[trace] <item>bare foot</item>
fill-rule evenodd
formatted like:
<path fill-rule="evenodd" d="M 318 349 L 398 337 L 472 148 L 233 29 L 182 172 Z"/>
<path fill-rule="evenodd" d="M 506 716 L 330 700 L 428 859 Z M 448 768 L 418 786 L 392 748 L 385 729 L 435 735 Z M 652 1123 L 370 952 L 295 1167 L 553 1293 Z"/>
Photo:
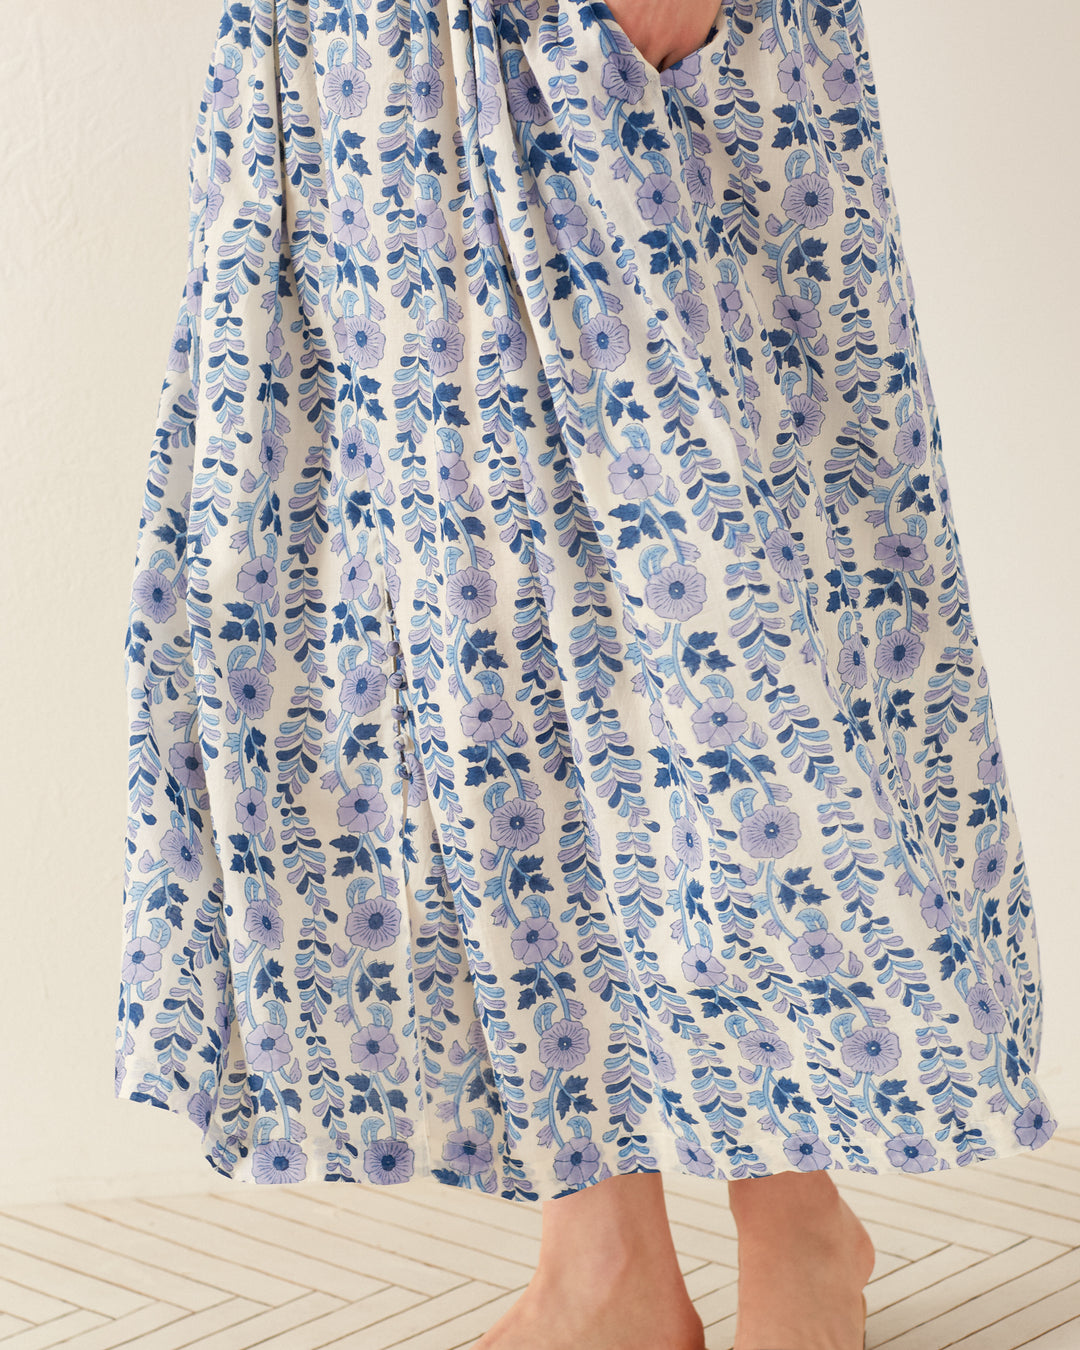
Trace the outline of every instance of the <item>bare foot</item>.
<path fill-rule="evenodd" d="M 876 1255 L 868 1232 L 824 1171 L 806 1174 L 790 1172 L 729 1184 L 729 1197 L 739 1236 L 739 1300 L 734 1350 L 760 1350 L 764 1347 L 784 1347 L 788 1350 L 862 1350 L 864 1324 L 862 1290 L 872 1274 Z"/>
<path fill-rule="evenodd" d="M 654 1280 L 648 1271 L 630 1269 L 603 1289 L 581 1279 L 553 1285 L 538 1271 L 517 1302 L 474 1346 L 472 1350 L 602 1350 L 705 1350 L 703 1325 L 679 1276 L 678 1284 Z"/>

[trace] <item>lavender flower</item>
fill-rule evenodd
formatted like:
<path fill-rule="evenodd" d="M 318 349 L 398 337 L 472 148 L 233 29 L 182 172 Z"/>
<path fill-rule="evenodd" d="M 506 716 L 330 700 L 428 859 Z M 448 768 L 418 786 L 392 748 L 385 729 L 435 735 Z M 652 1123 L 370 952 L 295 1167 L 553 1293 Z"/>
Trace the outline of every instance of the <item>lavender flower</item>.
<path fill-rule="evenodd" d="M 781 60 L 777 68 L 779 88 L 792 104 L 801 102 L 807 97 L 808 87 L 805 77 L 804 61 L 800 52 L 793 50 Z"/>
<path fill-rule="evenodd" d="M 285 444 L 281 437 L 268 428 L 263 430 L 260 442 L 259 462 L 271 481 L 277 480 L 285 464 L 286 452 Z"/>
<path fill-rule="evenodd" d="M 875 652 L 874 664 L 879 673 L 891 680 L 906 680 L 910 678 L 918 666 L 924 650 L 924 643 L 912 629 L 900 627 L 885 635 L 880 641 Z"/>
<path fill-rule="evenodd" d="M 661 465 L 651 451 L 640 447 L 632 447 L 619 455 L 609 464 L 608 471 L 612 491 L 626 498 L 637 499 L 648 497 L 660 486 L 662 479 Z"/>
<path fill-rule="evenodd" d="M 712 184 L 711 169 L 707 162 L 698 155 L 690 155 L 684 162 L 682 168 L 683 179 L 690 199 L 696 205 L 714 205 L 715 198 Z"/>
<path fill-rule="evenodd" d="M 587 1056 L 590 1046 L 589 1032 L 581 1022 L 564 1018 L 554 1022 L 540 1037 L 538 1050 L 541 1063 L 562 1070 L 570 1070 L 583 1063 Z"/>
<path fill-rule="evenodd" d="M 136 605 L 155 623 L 162 623 L 175 613 L 176 605 L 168 576 L 156 569 L 145 569 L 137 577 L 133 586 L 133 596 Z"/>
<path fill-rule="evenodd" d="M 553 1165 L 556 1176 L 568 1185 L 576 1187 L 584 1185 L 598 1170 L 600 1156 L 595 1144 L 590 1140 L 575 1137 L 560 1148 L 555 1156 Z"/>
<path fill-rule="evenodd" d="M 414 1152 L 403 1140 L 389 1139 L 375 1142 L 365 1150 L 363 1164 L 365 1172 L 371 1181 L 377 1184 L 403 1184 L 412 1177 L 414 1165 Z"/>
<path fill-rule="evenodd" d="M 682 959 L 682 969 L 684 976 L 696 986 L 708 988 L 719 984 L 726 978 L 726 970 L 709 948 L 701 944 L 696 944 L 687 950 Z"/>
<path fill-rule="evenodd" d="M 149 978 L 161 968 L 162 962 L 161 954 L 162 948 L 161 944 L 146 936 L 138 936 L 125 945 L 122 966 L 122 978 L 129 983 L 137 984 Z"/>
<path fill-rule="evenodd" d="M 954 916 L 952 907 L 937 883 L 932 881 L 925 889 L 920 900 L 921 914 L 928 926 L 937 930 L 943 930 L 952 924 Z"/>
<path fill-rule="evenodd" d="M 398 1042 L 388 1027 L 372 1023 L 361 1027 L 352 1034 L 350 1041 L 350 1051 L 352 1059 L 366 1072 L 380 1072 L 388 1068 L 396 1061 L 399 1051 Z"/>
<path fill-rule="evenodd" d="M 352 601 L 360 597 L 363 593 L 371 579 L 371 568 L 365 558 L 355 557 L 347 560 L 342 570 L 340 584 L 340 590 L 341 598 L 347 601 Z"/>
<path fill-rule="evenodd" d="M 715 1164 L 709 1152 L 698 1145 L 692 1145 L 682 1138 L 677 1138 L 676 1143 L 676 1150 L 679 1160 L 690 1173 L 702 1176 L 712 1176 L 715 1170 Z"/>
<path fill-rule="evenodd" d="M 558 931 L 550 919 L 526 919 L 518 924 L 511 938 L 511 948 L 516 959 L 528 963 L 538 963 L 547 959 L 558 946 Z"/>
<path fill-rule="evenodd" d="M 629 330 L 626 325 L 612 315 L 601 313 L 587 322 L 581 329 L 580 344 L 581 355 L 588 365 L 595 369 L 614 370 L 623 364 L 631 346 Z"/>
<path fill-rule="evenodd" d="M 565 251 L 573 248 L 588 232 L 588 221 L 581 207 L 574 200 L 559 197 L 548 202 L 545 208 L 545 223 L 550 241 L 559 249 Z"/>
<path fill-rule="evenodd" d="M 794 536 L 788 530 L 780 528 L 773 531 L 766 542 L 765 547 L 766 556 L 778 574 L 787 580 L 797 580 L 803 576 L 804 568 Z"/>
<path fill-rule="evenodd" d="M 179 877 L 188 881 L 194 880 L 201 874 L 202 868 L 201 856 L 202 852 L 202 845 L 197 835 L 188 836 L 179 830 L 171 828 L 162 838 L 160 846 L 161 855 Z"/>
<path fill-rule="evenodd" d="M 370 225 L 363 202 L 356 198 L 348 196 L 335 201 L 331 209 L 332 229 L 333 237 L 339 242 L 347 246 L 359 244 L 368 234 Z"/>
<path fill-rule="evenodd" d="M 1002 780 L 1004 773 L 1004 764 L 998 739 L 996 737 L 980 756 L 977 770 L 980 780 L 987 784 L 996 784 Z"/>
<path fill-rule="evenodd" d="M 460 365 L 464 355 L 464 336 L 456 325 L 441 317 L 428 322 L 421 333 L 421 349 L 424 359 L 434 375 L 441 377 L 451 373 Z"/>
<path fill-rule="evenodd" d="M 385 676 L 378 666 L 366 661 L 362 661 L 345 673 L 342 679 L 340 697 L 342 708 L 361 717 L 376 708 L 383 699 L 387 685 Z"/>
<path fill-rule="evenodd" d="M 927 563 L 927 549 L 924 541 L 917 536 L 906 533 L 884 536 L 875 543 L 875 558 L 894 570 L 905 571 L 916 571 Z"/>
<path fill-rule="evenodd" d="M 378 365 L 382 359 L 385 346 L 385 335 L 375 322 L 365 316 L 354 316 L 340 319 L 334 326 L 333 332 L 342 355 L 353 362 L 359 369 L 367 369 Z"/>
<path fill-rule="evenodd" d="M 739 834 L 741 844 L 750 855 L 757 858 L 775 858 L 786 855 L 795 849 L 801 836 L 799 817 L 789 808 L 781 804 L 770 803 L 750 814 L 742 823 Z"/>
<path fill-rule="evenodd" d="M 699 742 L 714 747 L 722 747 L 734 744 L 745 734 L 749 725 L 748 716 L 739 704 L 725 696 L 713 696 L 708 698 L 692 713 L 691 720 L 695 735 Z"/>
<path fill-rule="evenodd" d="M 444 1145 L 442 1157 L 454 1170 L 467 1175 L 476 1175 L 488 1170 L 492 1164 L 493 1154 L 491 1141 L 480 1131 L 470 1126 L 450 1132 Z"/>
<path fill-rule="evenodd" d="M 827 1168 L 831 1160 L 831 1156 L 825 1143 L 816 1133 L 800 1131 L 789 1135 L 782 1146 L 785 1155 L 795 1168 L 801 1171 L 823 1170 Z"/>
<path fill-rule="evenodd" d="M 641 100 L 647 85 L 647 74 L 643 63 L 629 51 L 619 51 L 614 53 L 604 62 L 600 72 L 600 82 L 605 91 L 611 96 L 627 103 L 635 103 Z"/>
<path fill-rule="evenodd" d="M 669 174 L 655 172 L 646 175 L 636 190 L 636 202 L 641 215 L 655 226 L 665 225 L 674 220 L 678 213 L 679 205 L 679 191 Z"/>
<path fill-rule="evenodd" d="M 205 787 L 205 779 L 201 749 L 198 741 L 185 741 L 174 743 L 169 750 L 169 764 L 174 777 L 181 786 L 199 791 Z"/>
<path fill-rule="evenodd" d="M 726 332 L 733 328 L 739 319 L 742 308 L 742 297 L 736 283 L 722 280 L 714 283 L 714 291 L 717 301 L 722 313 L 722 329 Z"/>
<path fill-rule="evenodd" d="M 346 920 L 345 934 L 353 944 L 371 950 L 381 950 L 393 944 L 401 929 L 402 915 L 396 903 L 387 896 L 376 896 L 352 906 Z"/>
<path fill-rule="evenodd" d="M 428 120 L 437 115 L 442 106 L 444 86 L 436 67 L 426 62 L 420 62 L 411 66 L 409 80 L 411 96 L 412 115 L 419 121 Z"/>
<path fill-rule="evenodd" d="M 901 1170 L 910 1173 L 920 1173 L 935 1170 L 936 1164 L 936 1151 L 932 1143 L 923 1135 L 914 1133 L 904 1133 L 886 1140 L 886 1150 L 890 1163 Z"/>
<path fill-rule="evenodd" d="M 793 963 L 797 969 L 811 979 L 819 979 L 832 974 L 843 963 L 843 945 L 834 934 L 825 929 L 813 929 L 801 935 L 788 948 Z"/>
<path fill-rule="evenodd" d="M 460 724 L 463 735 L 476 742 L 494 742 L 510 730 L 513 720 L 513 712 L 508 703 L 499 695 L 491 693 L 479 695 L 471 699 L 460 711 Z"/>
<path fill-rule="evenodd" d="M 857 102 L 860 97 L 860 84 L 855 67 L 855 56 L 848 51 L 837 55 L 827 66 L 821 80 L 830 98 L 844 104 Z"/>
<path fill-rule="evenodd" d="M 260 834 L 267 825 L 268 815 L 263 794 L 256 787 L 249 787 L 240 793 L 236 800 L 235 807 L 236 818 L 244 831 L 253 836 Z"/>
<path fill-rule="evenodd" d="M 855 688 L 861 688 L 867 683 L 868 673 L 864 649 L 864 638 L 860 635 L 854 635 L 843 643 L 838 663 L 838 670 L 841 680 Z"/>
<path fill-rule="evenodd" d="M 788 185 L 781 201 L 781 207 L 788 217 L 800 225 L 814 229 L 822 227 L 832 214 L 834 205 L 833 189 L 827 178 L 816 172 L 811 171 L 803 174 Z"/>
<path fill-rule="evenodd" d="M 208 79 L 209 106 L 216 110 L 224 109 L 237 99 L 239 89 L 237 74 L 230 67 L 222 63 L 215 63 Z"/>
<path fill-rule="evenodd" d="M 684 290 L 676 294 L 673 301 L 673 308 L 679 321 L 693 342 L 699 342 L 705 335 L 709 327 L 708 311 L 704 302 L 690 291 Z"/>
<path fill-rule="evenodd" d="M 274 1072 L 288 1062 L 293 1049 L 291 1041 L 285 1028 L 271 1021 L 264 1021 L 254 1028 L 245 1038 L 245 1053 L 249 1069 L 255 1072 L 265 1073 Z"/>
<path fill-rule="evenodd" d="M 740 1037 L 738 1041 L 740 1052 L 752 1063 L 769 1068 L 780 1069 L 787 1067 L 793 1062 L 793 1057 L 787 1045 L 775 1034 L 759 1030 Z"/>
<path fill-rule="evenodd" d="M 542 836 L 544 816 L 542 808 L 533 801 L 518 797 L 509 799 L 494 810 L 490 822 L 490 833 L 497 846 L 504 846 L 519 850 L 534 846 Z"/>
<path fill-rule="evenodd" d="M 237 581 L 238 588 L 250 604 L 261 604 L 271 599 L 276 592 L 274 560 L 268 555 L 262 554 L 244 564 L 239 571 Z"/>
<path fill-rule="evenodd" d="M 686 819 L 681 819 L 673 825 L 671 834 L 672 850 L 676 858 L 691 870 L 696 870 L 703 858 L 704 852 L 700 835 Z"/>
<path fill-rule="evenodd" d="M 973 883 L 979 889 L 990 890 L 997 886 L 1003 876 L 1007 861 L 1007 851 L 1002 844 L 993 844 L 977 853 L 972 875 Z"/>
<path fill-rule="evenodd" d="M 824 422 L 824 413 L 819 402 L 810 396 L 803 394 L 796 394 L 791 397 L 788 410 L 790 422 L 794 430 L 796 441 L 801 445 L 806 445 L 818 435 Z"/>
<path fill-rule="evenodd" d="M 371 88 L 359 68 L 353 63 L 344 63 L 329 70 L 323 83 L 323 97 L 330 110 L 345 118 L 356 117 L 365 110 Z"/>
<path fill-rule="evenodd" d="M 268 949 L 275 950 L 280 947 L 283 939 L 284 925 L 278 911 L 269 901 L 259 899 L 247 905 L 244 918 L 244 928 L 250 937 Z"/>
<path fill-rule="evenodd" d="M 903 424 L 895 439 L 893 451 L 897 459 L 910 467 L 917 467 L 922 464 L 926 456 L 926 428 L 922 417 L 914 413 Z"/>
<path fill-rule="evenodd" d="M 370 833 L 376 831 L 386 819 L 388 812 L 388 803 L 380 791 L 371 784 L 361 783 L 339 799 L 337 809 L 338 823 L 344 828 L 359 833 Z"/>
<path fill-rule="evenodd" d="M 420 200 L 415 209 L 415 220 L 417 244 L 420 249 L 425 250 L 433 248 L 442 241 L 446 233 L 446 221 L 441 209 L 436 203 Z"/>
<path fill-rule="evenodd" d="M 1014 1132 L 1021 1145 L 1035 1149 L 1045 1144 L 1056 1130 L 1058 1124 L 1052 1117 L 1044 1102 L 1035 1097 L 1014 1121 Z"/>
<path fill-rule="evenodd" d="M 1005 1015 L 995 998 L 990 986 L 985 983 L 977 983 L 971 989 L 967 997 L 966 1002 L 974 1024 L 979 1031 L 994 1034 L 1002 1030 L 1006 1022 Z"/>
<path fill-rule="evenodd" d="M 274 1140 L 255 1145 L 252 1157 L 252 1172 L 254 1180 L 260 1184 L 298 1183 L 306 1178 L 306 1156 L 298 1145 L 288 1140 Z"/>
<path fill-rule="evenodd" d="M 775 296 L 773 303 L 773 317 L 779 321 L 782 326 L 802 338 L 813 338 L 821 323 L 821 319 L 813 302 L 795 294 Z"/>
<path fill-rule="evenodd" d="M 505 83 L 507 101 L 512 117 L 521 122 L 527 122 L 537 126 L 551 120 L 552 115 L 537 81 L 536 76 L 531 69 L 525 68 L 518 75 L 510 77 Z"/>
<path fill-rule="evenodd" d="M 520 324 L 515 320 L 506 316 L 496 316 L 493 321 L 497 349 L 499 353 L 502 366 L 505 371 L 515 371 L 523 365 L 528 350 L 526 336 Z"/>
<path fill-rule="evenodd" d="M 671 563 L 661 569 L 650 577 L 644 589 L 645 602 L 662 618 L 681 622 L 700 612 L 707 597 L 706 577 L 697 569 L 681 563 Z"/>
<path fill-rule="evenodd" d="M 841 1056 L 846 1065 L 856 1072 L 866 1072 L 880 1075 L 889 1073 L 899 1064 L 902 1057 L 899 1040 L 896 1034 L 888 1029 L 872 1026 L 865 1026 L 843 1039 L 841 1046 Z"/>

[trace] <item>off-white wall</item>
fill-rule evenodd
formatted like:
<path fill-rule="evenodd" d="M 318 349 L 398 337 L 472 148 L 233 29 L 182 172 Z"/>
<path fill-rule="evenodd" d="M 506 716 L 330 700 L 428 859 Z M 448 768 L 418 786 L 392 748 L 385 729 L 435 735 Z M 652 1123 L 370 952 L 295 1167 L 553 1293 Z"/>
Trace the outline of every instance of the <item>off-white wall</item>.
<path fill-rule="evenodd" d="M 6 99 L 0 267 L 0 418 L 5 522 L 2 635 L 4 940 L 0 944 L 0 1203 L 227 1186 L 203 1161 L 195 1128 L 172 1114 L 112 1098 L 112 1075 L 126 779 L 122 647 L 137 522 L 158 394 L 185 270 L 187 148 L 222 0 L 53 0 L 8 7 L 0 80 Z M 1004 0 L 863 0 L 878 80 L 886 140 L 980 633 L 1032 874 L 1043 955 L 1048 1018 L 1039 1077 L 1065 1127 L 1080 1127 L 1075 1027 L 1080 1023 L 1075 776 L 1080 757 L 1074 689 L 1080 666 L 1075 594 L 1078 475 L 1075 360 L 1077 175 L 1073 88 L 1080 24 L 1075 0 L 1042 0 L 1036 11 Z"/>

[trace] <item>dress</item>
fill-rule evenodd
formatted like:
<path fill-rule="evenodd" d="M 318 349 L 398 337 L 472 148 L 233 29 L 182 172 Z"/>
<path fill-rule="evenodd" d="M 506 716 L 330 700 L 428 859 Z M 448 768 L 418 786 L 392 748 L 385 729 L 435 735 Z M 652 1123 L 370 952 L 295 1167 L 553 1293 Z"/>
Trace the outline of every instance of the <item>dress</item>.
<path fill-rule="evenodd" d="M 717 1180 L 821 1168 L 915 1175 L 1042 1147 L 1057 1126 L 1036 1078 L 1043 1006 L 1035 918 L 947 490 L 938 420 L 916 321 L 859 0 L 726 0 L 703 47 L 661 72 L 644 62 L 601 0 L 229 0 L 224 4 L 192 148 L 188 270 L 147 477 L 125 646 L 131 753 L 115 1094 L 186 1115 L 218 1173 L 261 1184 L 322 1180 L 398 1186 L 421 1176 L 523 1202 L 555 1197 L 623 1171 L 652 1170 Z"/>

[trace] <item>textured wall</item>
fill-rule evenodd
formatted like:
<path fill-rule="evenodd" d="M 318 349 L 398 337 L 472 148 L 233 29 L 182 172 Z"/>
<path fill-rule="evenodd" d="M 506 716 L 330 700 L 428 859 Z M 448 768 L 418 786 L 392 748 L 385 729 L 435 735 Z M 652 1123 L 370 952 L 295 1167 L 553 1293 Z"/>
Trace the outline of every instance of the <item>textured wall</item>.
<path fill-rule="evenodd" d="M 0 82 L 6 93 L 0 298 L 0 442 L 5 484 L 2 646 L 5 941 L 0 946 L 1 1080 L 0 1203 L 207 1187 L 219 1181 L 202 1160 L 196 1130 L 172 1114 L 112 1099 L 112 1076 L 126 780 L 122 645 L 142 486 L 164 365 L 185 273 L 188 142 L 222 0 L 54 0 L 7 5 Z M 1072 577 L 1078 483 L 1072 342 L 1078 296 L 1075 268 L 1063 266 L 1078 209 L 1071 92 L 1080 18 L 1072 0 L 1042 0 L 1035 18 L 1008 0 L 863 0 L 880 93 L 885 134 L 973 598 L 1034 886 L 1047 996 L 1047 1028 L 1039 1077 L 1065 1126 L 1080 1127 L 1080 1089 L 1072 1029 L 1080 1019 L 1076 893 L 1077 714 L 1064 699 L 1080 667 Z"/>

